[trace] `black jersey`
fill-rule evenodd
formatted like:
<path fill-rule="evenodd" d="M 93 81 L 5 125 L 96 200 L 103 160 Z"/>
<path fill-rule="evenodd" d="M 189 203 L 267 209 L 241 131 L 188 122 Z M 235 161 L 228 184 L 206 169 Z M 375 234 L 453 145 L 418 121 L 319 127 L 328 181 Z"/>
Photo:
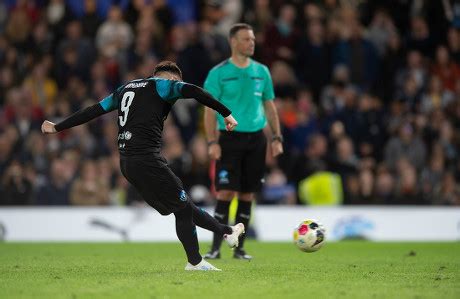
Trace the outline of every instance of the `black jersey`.
<path fill-rule="evenodd" d="M 126 156 L 159 154 L 161 150 L 161 139 L 164 122 L 176 100 L 181 97 L 181 90 L 184 82 L 170 80 L 157 78 L 149 78 L 131 81 L 120 87 L 111 95 L 100 102 L 105 111 L 118 110 L 118 145 L 119 151 L 122 156 Z"/>
<path fill-rule="evenodd" d="M 164 122 L 174 103 L 180 98 L 193 98 L 202 104 L 215 110 L 225 117 L 230 115 L 231 111 L 201 88 L 184 82 L 153 77 L 152 78 L 133 80 L 122 86 L 98 103 L 78 111 L 54 126 L 58 132 L 87 122 L 103 114 L 116 110 L 118 111 L 117 123 L 119 128 L 118 141 L 118 146 L 121 156 L 125 157 L 136 156 L 149 156 L 159 154 L 161 150 L 161 141 Z"/>

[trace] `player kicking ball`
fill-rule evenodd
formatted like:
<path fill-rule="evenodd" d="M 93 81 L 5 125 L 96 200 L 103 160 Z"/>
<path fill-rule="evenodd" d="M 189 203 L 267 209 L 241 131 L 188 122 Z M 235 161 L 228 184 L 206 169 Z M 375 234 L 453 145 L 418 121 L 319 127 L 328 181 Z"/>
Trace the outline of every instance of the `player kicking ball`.
<path fill-rule="evenodd" d="M 241 222 L 233 226 L 221 224 L 206 212 L 196 207 L 184 190 L 181 180 L 174 174 L 161 154 L 161 144 L 164 121 L 169 113 L 174 103 L 180 98 L 194 98 L 200 103 L 215 110 L 224 117 L 226 129 L 231 132 L 238 124 L 231 114 L 231 111 L 205 91 L 194 85 L 182 82 L 182 72 L 176 64 L 167 60 L 158 64 L 153 71 L 153 77 L 130 81 L 96 104 L 76 112 L 58 124 L 45 120 L 41 128 L 43 133 L 52 134 L 87 122 L 97 117 L 114 110 L 118 110 L 118 145 L 121 171 L 126 178 L 139 192 L 145 201 L 162 215 L 174 214 L 175 218 L 177 235 L 185 250 L 188 261 L 185 270 L 220 270 L 203 259 L 199 252 L 199 246 L 196 231 L 196 225 L 223 236 L 229 246 L 233 248 L 238 246 L 240 235 L 244 233 L 245 227 Z"/>

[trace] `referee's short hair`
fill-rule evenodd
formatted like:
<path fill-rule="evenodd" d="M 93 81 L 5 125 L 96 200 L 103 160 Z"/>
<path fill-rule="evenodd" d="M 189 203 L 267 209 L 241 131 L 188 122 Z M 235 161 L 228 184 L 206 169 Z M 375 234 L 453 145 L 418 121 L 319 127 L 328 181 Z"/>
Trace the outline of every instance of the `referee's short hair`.
<path fill-rule="evenodd" d="M 182 72 L 180 68 L 179 68 L 177 64 L 171 61 L 162 61 L 155 66 L 153 73 L 154 76 L 162 72 L 167 72 L 172 73 L 179 76 L 182 80 Z"/>
<path fill-rule="evenodd" d="M 243 30 L 253 30 L 253 28 L 251 25 L 244 23 L 235 23 L 231 28 L 229 32 L 229 38 L 233 38 L 238 32 L 238 31 Z"/>

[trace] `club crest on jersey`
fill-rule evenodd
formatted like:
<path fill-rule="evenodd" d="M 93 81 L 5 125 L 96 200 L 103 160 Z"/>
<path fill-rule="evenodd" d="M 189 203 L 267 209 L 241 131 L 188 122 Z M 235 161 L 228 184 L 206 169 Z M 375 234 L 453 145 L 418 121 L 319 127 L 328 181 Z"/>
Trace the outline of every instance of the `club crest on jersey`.
<path fill-rule="evenodd" d="M 125 131 L 121 133 L 118 136 L 118 140 L 130 140 L 132 137 L 132 133 L 129 131 Z"/>
<path fill-rule="evenodd" d="M 132 136 L 132 133 L 130 131 L 126 131 L 125 134 L 125 140 L 130 140 Z"/>
<path fill-rule="evenodd" d="M 229 174 L 228 171 L 224 170 L 221 170 L 218 175 L 219 179 L 219 183 L 222 184 L 228 184 L 229 182 L 229 177 L 228 179 Z"/>

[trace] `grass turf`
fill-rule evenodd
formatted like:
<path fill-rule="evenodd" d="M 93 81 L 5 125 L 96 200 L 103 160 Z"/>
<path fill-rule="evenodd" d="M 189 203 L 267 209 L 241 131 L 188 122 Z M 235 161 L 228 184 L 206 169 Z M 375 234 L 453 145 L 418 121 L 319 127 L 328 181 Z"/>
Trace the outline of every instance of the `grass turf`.
<path fill-rule="evenodd" d="M 359 241 L 326 244 L 320 251 L 312 254 L 302 253 L 289 243 L 269 243 L 247 242 L 247 251 L 256 257 L 250 262 L 231 259 L 231 251 L 224 247 L 222 259 L 213 263 L 225 271 L 221 272 L 184 272 L 185 260 L 181 245 L 177 243 L 72 243 L 68 244 L 48 243 L 0 243 L 0 298 L 201 298 L 409 298 L 460 298 L 460 243 L 374 243 Z M 202 246 L 202 252 L 208 248 L 207 244 Z"/>

